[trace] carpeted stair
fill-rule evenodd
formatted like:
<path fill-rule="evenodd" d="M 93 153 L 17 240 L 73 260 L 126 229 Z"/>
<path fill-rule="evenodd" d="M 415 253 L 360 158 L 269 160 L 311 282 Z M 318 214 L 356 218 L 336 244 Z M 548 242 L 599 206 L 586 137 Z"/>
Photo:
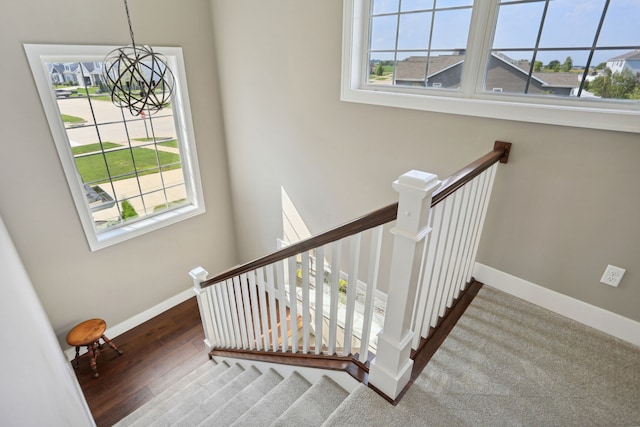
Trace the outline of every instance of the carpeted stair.
<path fill-rule="evenodd" d="M 285 378 L 273 369 L 266 369 L 263 373 L 254 366 L 245 369 L 238 364 L 217 363 L 211 360 L 176 383 L 115 425 L 120 427 L 149 426 L 157 427 L 166 426 L 308 426 L 321 425 L 341 404 L 348 396 L 348 392 L 325 375 L 313 385 L 295 371 Z"/>
<path fill-rule="evenodd" d="M 117 426 L 283 426 L 369 427 L 388 426 L 640 426 L 640 348 L 485 286 L 480 292 L 423 372 L 396 406 L 391 405 L 369 388 L 360 384 L 349 394 L 329 378 L 314 376 L 313 385 L 296 371 L 284 377 L 272 369 L 243 368 L 238 364 L 209 362 L 187 375 L 118 423 Z"/>

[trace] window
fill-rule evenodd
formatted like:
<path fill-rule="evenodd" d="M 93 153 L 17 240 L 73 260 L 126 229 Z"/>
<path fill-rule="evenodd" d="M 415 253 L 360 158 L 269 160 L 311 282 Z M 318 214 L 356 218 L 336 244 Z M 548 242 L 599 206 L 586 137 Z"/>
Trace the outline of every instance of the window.
<path fill-rule="evenodd" d="M 153 115 L 134 116 L 126 109 L 120 109 L 112 103 L 102 75 L 102 59 L 115 47 L 99 46 L 24 45 L 62 165 L 91 250 L 96 250 L 163 227 L 204 212 L 204 207 L 191 122 L 185 75 L 181 48 L 157 48 L 166 58 L 174 74 L 176 88 L 170 105 Z"/>
<path fill-rule="evenodd" d="M 640 13 L 640 1 L 572 0 L 345 0 L 344 20 L 342 100 L 476 116 L 593 128 L 640 132 L 640 27 L 633 21 Z"/>

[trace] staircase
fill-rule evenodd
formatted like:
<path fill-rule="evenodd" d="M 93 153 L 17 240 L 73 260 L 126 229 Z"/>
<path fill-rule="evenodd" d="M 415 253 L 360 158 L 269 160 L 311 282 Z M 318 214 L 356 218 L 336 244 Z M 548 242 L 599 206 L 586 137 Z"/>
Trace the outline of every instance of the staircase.
<path fill-rule="evenodd" d="M 238 364 L 229 364 L 224 361 L 217 363 L 211 360 L 190 373 L 146 404 L 115 425 L 120 427 L 139 426 L 273 426 L 306 426 L 323 425 L 328 418 L 338 417 L 345 400 L 349 395 L 347 391 L 327 376 L 323 376 L 312 384 L 296 370 L 285 377 L 270 367 L 261 372 L 254 364 L 244 368 Z"/>
<path fill-rule="evenodd" d="M 123 419 L 115 426 L 283 426 L 462 426 L 477 427 L 520 426 L 640 426 L 640 348 L 484 285 L 428 365 L 396 406 L 391 405 L 370 388 L 362 384 L 350 388 L 350 393 L 320 373 L 314 377 L 305 370 L 283 375 L 258 363 L 240 366 L 232 362 L 206 362 Z"/>
<path fill-rule="evenodd" d="M 290 245 L 256 260 L 234 267 L 211 278 L 203 267 L 197 267 L 190 272 L 203 324 L 206 346 L 214 356 L 239 357 L 240 352 L 251 359 L 280 363 L 271 357 L 305 357 L 304 365 L 320 368 L 327 358 L 353 363 L 367 374 L 356 376 L 389 400 L 396 402 L 414 374 L 412 357 L 420 359 L 426 342 L 473 281 L 472 272 L 498 163 L 507 163 L 511 143 L 496 141 L 493 150 L 441 181 L 434 174 L 413 170 L 402 175 L 391 185 L 398 193 L 398 202 L 377 210 L 320 234 Z"/>

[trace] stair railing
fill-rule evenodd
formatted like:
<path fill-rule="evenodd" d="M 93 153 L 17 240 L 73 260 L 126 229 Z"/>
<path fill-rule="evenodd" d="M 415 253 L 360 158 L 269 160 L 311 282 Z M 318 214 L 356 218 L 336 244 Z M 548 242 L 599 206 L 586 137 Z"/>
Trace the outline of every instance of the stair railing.
<path fill-rule="evenodd" d="M 497 141 L 492 151 L 442 181 L 432 174 L 418 171 L 409 171 L 392 184 L 399 193 L 399 201 L 326 232 L 283 248 L 273 253 L 207 279 L 208 274 L 201 266 L 191 271 L 205 333 L 205 345 L 211 350 L 241 350 L 264 354 L 299 355 L 353 360 L 369 370 L 368 382 L 391 399 L 395 399 L 409 381 L 413 363 L 410 354 L 438 323 L 445 311 L 469 284 L 498 161 L 506 164 L 511 144 Z M 376 299 L 384 223 L 395 221 L 386 305 Z"/>

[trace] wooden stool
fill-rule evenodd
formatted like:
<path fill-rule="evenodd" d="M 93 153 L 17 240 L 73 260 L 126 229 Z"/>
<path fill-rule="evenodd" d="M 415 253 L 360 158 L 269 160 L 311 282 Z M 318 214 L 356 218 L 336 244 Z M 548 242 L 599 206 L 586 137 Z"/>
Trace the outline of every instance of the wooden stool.
<path fill-rule="evenodd" d="M 106 322 L 101 319 L 90 319 L 79 324 L 72 329 L 67 335 L 66 340 L 69 345 L 75 346 L 76 350 L 75 363 L 75 369 L 78 368 L 79 351 L 81 346 L 86 346 L 90 357 L 90 365 L 94 372 L 94 378 L 99 376 L 97 371 L 96 360 L 102 347 L 99 341 L 101 338 L 115 351 L 120 355 L 123 353 L 103 334 L 106 329 Z"/>

